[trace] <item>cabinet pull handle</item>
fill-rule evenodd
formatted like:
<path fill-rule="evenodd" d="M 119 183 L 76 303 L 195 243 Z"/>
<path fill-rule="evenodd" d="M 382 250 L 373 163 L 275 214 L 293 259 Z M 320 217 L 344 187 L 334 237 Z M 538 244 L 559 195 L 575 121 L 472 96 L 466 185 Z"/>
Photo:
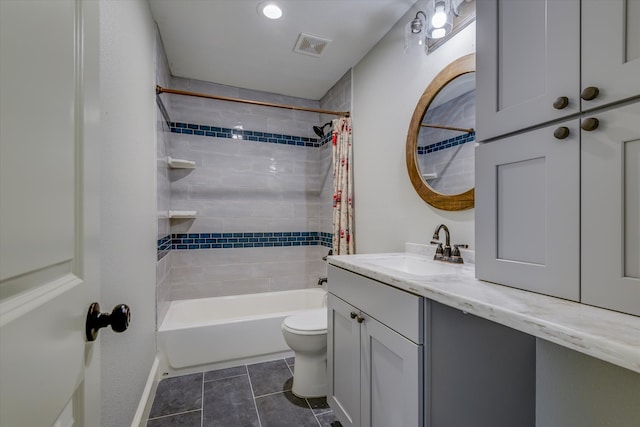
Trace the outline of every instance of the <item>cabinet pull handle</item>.
<path fill-rule="evenodd" d="M 599 121 L 597 118 L 591 117 L 592 118 L 587 118 L 581 121 L 581 129 L 585 130 L 586 131 L 591 131 L 596 130 L 599 126 Z"/>
<path fill-rule="evenodd" d="M 580 95 L 583 100 L 589 101 L 595 99 L 599 94 L 599 89 L 596 87 L 591 86 L 586 88 L 585 88 Z"/>
<path fill-rule="evenodd" d="M 350 315 L 351 319 L 355 319 L 357 317 L 357 313 L 353 312 L 351 312 Z"/>
<path fill-rule="evenodd" d="M 363 323 L 365 319 L 363 318 L 365 317 L 359 316 L 356 317 L 358 323 Z"/>
<path fill-rule="evenodd" d="M 553 134 L 555 138 L 560 140 L 565 139 L 570 135 L 570 131 L 568 127 L 562 126 L 563 127 L 558 127 L 554 132 Z"/>
<path fill-rule="evenodd" d="M 569 101 L 568 97 L 564 96 L 562 96 L 557 98 L 553 104 L 553 108 L 560 110 L 565 108 L 569 105 Z"/>

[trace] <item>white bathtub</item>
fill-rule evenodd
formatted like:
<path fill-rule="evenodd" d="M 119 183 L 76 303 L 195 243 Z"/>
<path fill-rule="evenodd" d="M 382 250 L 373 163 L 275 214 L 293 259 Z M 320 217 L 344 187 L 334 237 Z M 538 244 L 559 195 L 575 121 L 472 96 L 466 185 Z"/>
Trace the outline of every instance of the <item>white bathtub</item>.
<path fill-rule="evenodd" d="M 227 362 L 249 360 L 290 351 L 282 336 L 281 327 L 284 318 L 292 314 L 307 310 L 326 306 L 326 291 L 318 288 L 234 296 L 172 301 L 165 318 L 158 331 L 158 345 L 160 354 L 170 368 L 176 370 L 198 366 L 233 365 Z"/>

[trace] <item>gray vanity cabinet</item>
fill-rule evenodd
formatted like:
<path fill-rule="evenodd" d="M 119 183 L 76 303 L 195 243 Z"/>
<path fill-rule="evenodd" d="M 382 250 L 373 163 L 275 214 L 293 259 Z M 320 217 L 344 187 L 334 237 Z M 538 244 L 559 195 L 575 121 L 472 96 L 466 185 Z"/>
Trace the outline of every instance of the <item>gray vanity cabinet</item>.
<path fill-rule="evenodd" d="M 640 19 L 640 2 L 624 0 L 549 0 L 531 1 L 483 0 L 476 5 L 477 15 L 477 140 L 483 141 L 548 122 L 557 121 L 569 116 L 640 95 Z M 600 90 L 597 95 L 583 91 L 590 86 Z"/>
<path fill-rule="evenodd" d="M 580 131 L 578 119 L 520 134 L 476 147 L 476 244 L 479 249 L 476 254 L 476 278 L 562 298 L 578 301 L 580 297 L 580 257 L 578 245 L 580 234 Z M 554 134 L 559 130 L 569 133 L 564 139 L 558 139 Z"/>
<path fill-rule="evenodd" d="M 343 426 L 387 426 L 421 427 L 423 422 L 422 397 L 423 383 L 422 374 L 423 358 L 422 333 L 423 299 L 381 283 L 329 265 L 328 282 L 328 391 L 327 400 Z"/>

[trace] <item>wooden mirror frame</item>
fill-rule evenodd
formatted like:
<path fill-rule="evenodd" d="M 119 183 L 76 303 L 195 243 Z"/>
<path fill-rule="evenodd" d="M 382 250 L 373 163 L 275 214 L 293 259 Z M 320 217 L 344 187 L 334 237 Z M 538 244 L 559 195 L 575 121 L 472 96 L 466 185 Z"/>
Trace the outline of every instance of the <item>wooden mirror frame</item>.
<path fill-rule="evenodd" d="M 462 57 L 452 62 L 439 73 L 428 86 L 420 98 L 412 117 L 408 132 L 406 146 L 406 161 L 408 173 L 412 184 L 419 196 L 430 205 L 441 210 L 453 211 L 470 209 L 474 207 L 474 200 L 475 192 L 474 188 L 460 194 L 448 195 L 438 192 L 429 186 L 423 179 L 419 170 L 417 153 L 418 137 L 424 117 L 430 105 L 439 93 L 449 82 L 462 75 L 476 71 L 475 62 L 475 52 Z"/>

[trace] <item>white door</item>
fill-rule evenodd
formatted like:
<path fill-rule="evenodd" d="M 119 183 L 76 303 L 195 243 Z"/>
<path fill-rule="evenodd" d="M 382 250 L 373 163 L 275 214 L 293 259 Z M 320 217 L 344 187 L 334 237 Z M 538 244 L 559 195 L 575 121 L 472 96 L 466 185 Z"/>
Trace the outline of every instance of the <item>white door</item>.
<path fill-rule="evenodd" d="M 99 346 L 85 341 L 85 320 L 89 304 L 97 299 L 99 288 L 99 231 L 98 84 L 99 19 L 97 2 L 77 0 L 0 0 L 0 79 L 1 85 L 0 136 L 0 426 L 99 426 Z"/>

